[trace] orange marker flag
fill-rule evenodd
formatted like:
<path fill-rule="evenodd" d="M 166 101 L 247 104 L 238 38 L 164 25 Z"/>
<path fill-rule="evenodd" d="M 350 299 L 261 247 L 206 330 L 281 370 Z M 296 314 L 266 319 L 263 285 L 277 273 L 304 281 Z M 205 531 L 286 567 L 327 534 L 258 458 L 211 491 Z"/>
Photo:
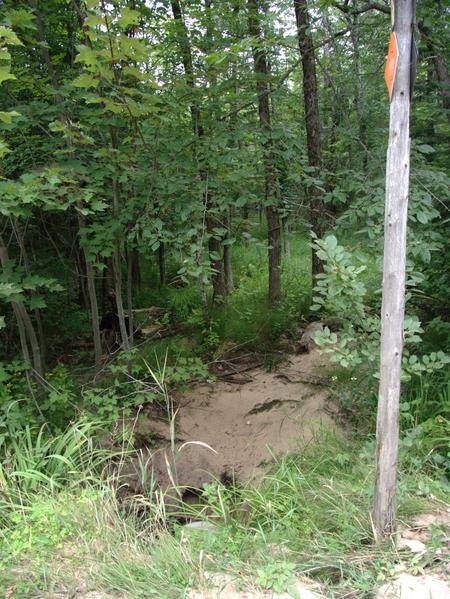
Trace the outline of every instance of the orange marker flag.
<path fill-rule="evenodd" d="M 397 40 L 395 32 L 391 32 L 390 39 L 388 54 L 387 59 L 384 76 L 388 90 L 389 95 L 389 99 L 391 100 L 393 91 L 397 67 L 398 59 L 398 47 Z"/>

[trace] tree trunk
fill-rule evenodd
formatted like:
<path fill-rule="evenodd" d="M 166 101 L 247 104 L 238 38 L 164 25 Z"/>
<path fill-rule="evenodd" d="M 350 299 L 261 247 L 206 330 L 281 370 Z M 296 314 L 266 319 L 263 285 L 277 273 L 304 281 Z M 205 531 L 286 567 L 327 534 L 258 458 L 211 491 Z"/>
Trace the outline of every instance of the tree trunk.
<path fill-rule="evenodd" d="M 204 184 L 204 204 L 206 229 L 208 236 L 208 248 L 210 255 L 210 261 L 212 272 L 213 296 L 213 301 L 220 301 L 224 298 L 225 290 L 222 266 L 222 262 L 220 258 L 221 248 L 221 241 L 215 237 L 214 229 L 217 225 L 216 219 L 213 215 L 213 210 L 215 206 L 213 202 L 208 185 L 208 170 L 205 164 L 199 166 L 199 174 L 200 178 Z M 178 35 L 178 41 L 181 52 L 181 57 L 185 73 L 186 83 L 194 92 L 196 87 L 190 43 L 179 0 L 171 0 L 171 4 L 173 16 L 179 28 Z M 204 129 L 202 123 L 200 109 L 194 96 L 190 108 L 194 133 L 200 140 L 204 135 Z M 207 8 L 209 8 L 209 3 L 207 2 Z M 202 158 L 201 162 L 205 162 Z"/>
<path fill-rule="evenodd" d="M 277 179 L 273 151 L 273 145 L 269 97 L 269 73 L 267 59 L 263 44 L 263 37 L 260 24 L 259 0 L 247 0 L 249 34 L 254 39 L 253 54 L 258 100 L 258 109 L 260 125 L 263 136 L 263 156 L 265 179 L 265 209 L 268 228 L 269 301 L 272 305 L 281 299 L 281 243 L 280 222 L 277 204 L 276 192 L 277 188 Z"/>
<path fill-rule="evenodd" d="M 165 252 L 165 246 L 164 242 L 160 242 L 158 249 L 158 257 L 159 279 L 159 283 L 160 287 L 165 286 L 166 282 L 166 275 Z"/>
<path fill-rule="evenodd" d="M 102 354 L 101 341 L 99 325 L 98 306 L 95 283 L 95 278 L 93 266 L 89 261 L 89 256 L 86 242 L 82 230 L 85 226 L 84 216 L 80 212 L 82 205 L 81 201 L 77 201 L 76 208 L 81 241 L 82 241 L 86 267 L 86 275 L 88 283 L 88 290 L 90 302 L 94 345 L 95 363 L 96 367 L 100 366 Z M 46 42 L 44 27 L 37 0 L 30 0 L 30 4 L 33 9 L 35 14 L 41 53 L 48 70 L 53 88 L 55 92 L 55 101 L 58 105 L 62 103 L 62 98 L 59 92 L 60 87 Z M 67 120 L 64 112 L 61 113 L 61 120 Z"/>
<path fill-rule="evenodd" d="M 43 375 L 43 370 L 39 343 L 33 325 L 26 308 L 23 302 L 12 302 L 13 306 L 13 310 L 16 317 L 23 356 L 25 361 L 30 362 L 30 358 L 26 336 L 30 344 L 33 361 L 33 368 L 41 379 Z M 7 275 L 11 269 L 7 266 L 9 259 L 7 248 L 0 234 L 0 264 Z"/>
<path fill-rule="evenodd" d="M 225 284 L 226 292 L 227 296 L 231 294 L 234 288 L 233 274 L 232 263 L 232 245 L 229 241 L 231 237 L 230 230 L 230 225 L 231 217 L 229 214 L 226 218 L 225 225 L 227 230 L 226 237 L 226 242 L 223 249 L 223 258 L 224 266 Z"/>
<path fill-rule="evenodd" d="M 367 124 L 366 126 L 364 103 L 365 105 L 365 97 L 361 76 L 361 64 L 359 42 L 359 27 L 357 14 L 349 18 L 350 32 L 353 50 L 353 62 L 355 81 L 355 96 L 356 112 L 358 124 L 359 137 L 359 141 L 363 149 L 362 156 L 362 164 L 363 172 L 367 171 L 368 157 Z"/>
<path fill-rule="evenodd" d="M 122 343 L 124 350 L 129 351 L 130 347 L 123 304 L 122 291 L 122 265 L 120 235 L 117 228 L 114 235 L 113 271 L 114 281 L 114 293 L 118 320 Z M 120 193 L 119 184 L 114 173 L 113 176 L 112 184 L 113 202 L 113 217 L 116 223 L 120 220 Z M 114 148 L 118 147 L 114 129 L 110 129 L 112 146 Z"/>
<path fill-rule="evenodd" d="M 133 303 L 132 299 L 133 297 L 133 250 L 128 247 L 127 264 L 127 306 L 128 326 L 129 344 L 131 348 L 133 346 L 134 336 L 133 309 L 132 311 Z"/>
<path fill-rule="evenodd" d="M 24 267 L 26 272 L 29 276 L 32 274 L 29 261 L 28 254 L 23 233 L 19 222 L 16 218 L 14 222 L 14 227 L 19 245 Z M 34 313 L 37 329 L 41 360 L 43 367 L 45 366 L 45 352 L 46 344 L 41 315 L 39 308 L 35 308 Z M 35 294 L 31 291 L 32 298 Z"/>
<path fill-rule="evenodd" d="M 88 294 L 86 287 L 86 269 L 83 252 L 79 247 L 75 252 L 76 268 L 77 272 L 78 288 L 78 303 L 81 308 L 87 309 L 89 304 Z"/>
<path fill-rule="evenodd" d="M 82 207 L 81 201 L 78 201 L 76 207 L 80 240 L 80 244 L 82 248 L 86 272 L 86 276 L 89 299 L 94 348 L 94 358 L 96 368 L 99 368 L 102 360 L 102 349 L 98 308 L 97 294 L 95 282 L 95 274 L 93 266 L 89 258 L 89 253 L 86 236 L 84 230 L 86 225 L 84 217 L 80 211 Z"/>
<path fill-rule="evenodd" d="M 291 254 L 290 235 L 290 231 L 289 222 L 287 217 L 286 216 L 283 223 L 284 235 L 283 239 L 284 243 L 284 254 L 286 258 L 290 258 Z"/>
<path fill-rule="evenodd" d="M 141 278 L 140 259 L 140 255 L 138 249 L 133 247 L 132 252 L 132 276 L 133 284 L 140 286 L 141 284 Z"/>
<path fill-rule="evenodd" d="M 376 444 L 376 476 L 373 513 L 373 520 L 378 537 L 386 537 L 394 532 L 396 511 L 395 502 L 399 432 L 399 404 L 404 322 L 407 213 L 409 189 L 410 140 L 409 135 L 410 97 L 410 64 L 412 33 L 414 19 L 413 0 L 397 0 L 395 6 L 395 20 L 394 31 L 397 37 L 399 57 L 390 110 L 389 143 L 387 157 L 383 290 L 381 314 L 381 339 L 380 372 Z"/>
<path fill-rule="evenodd" d="M 303 75 L 303 87 L 308 160 L 309 166 L 314 168 L 313 175 L 317 177 L 321 174 L 322 167 L 321 134 L 315 56 L 309 18 L 307 0 L 294 0 L 299 50 L 301 55 Z M 310 206 L 312 231 L 319 238 L 323 237 L 325 225 L 325 213 L 322 190 L 314 184 L 311 188 L 311 202 Z M 313 251 L 312 258 L 312 265 L 313 285 L 316 275 L 323 271 L 322 263 Z"/>

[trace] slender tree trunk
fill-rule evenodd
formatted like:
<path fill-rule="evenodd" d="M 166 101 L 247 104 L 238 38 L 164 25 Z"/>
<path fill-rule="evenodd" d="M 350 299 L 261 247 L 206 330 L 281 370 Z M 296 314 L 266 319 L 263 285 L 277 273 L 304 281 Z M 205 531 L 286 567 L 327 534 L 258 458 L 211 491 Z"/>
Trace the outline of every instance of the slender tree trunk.
<path fill-rule="evenodd" d="M 33 361 L 33 367 L 39 377 L 43 377 L 43 371 L 40 347 L 33 325 L 26 308 L 23 302 L 13 302 L 13 310 L 16 317 L 23 356 L 25 361 L 30 362 L 30 357 L 26 336 L 30 345 Z M 8 264 L 9 258 L 7 248 L 0 234 L 0 264 L 7 275 L 10 271 Z"/>
<path fill-rule="evenodd" d="M 60 93 L 60 86 L 46 42 L 45 30 L 38 0 L 29 0 L 29 4 L 35 15 L 36 25 L 40 42 L 40 51 L 47 69 L 52 87 L 55 93 L 55 103 L 62 103 L 63 99 Z"/>
<path fill-rule="evenodd" d="M 28 276 L 32 274 L 29 262 L 28 253 L 26 246 L 25 241 L 19 221 L 15 218 L 14 227 L 19 245 L 24 267 Z M 43 366 L 45 366 L 45 351 L 46 345 L 41 314 L 39 308 L 34 308 L 34 313 L 37 329 L 41 359 Z M 32 297 L 34 295 L 32 291 L 31 293 Z"/>
<path fill-rule="evenodd" d="M 232 261 L 232 244 L 228 242 L 231 238 L 230 228 L 231 216 L 230 214 L 226 217 L 225 226 L 227 230 L 226 239 L 227 243 L 225 243 L 223 251 L 224 272 L 225 278 L 225 282 L 226 294 L 229 295 L 231 294 L 234 288 L 233 276 Z"/>
<path fill-rule="evenodd" d="M 166 282 L 166 275 L 165 252 L 165 246 L 164 242 L 160 242 L 158 249 L 158 256 L 159 278 L 159 283 L 160 287 L 165 286 Z"/>
<path fill-rule="evenodd" d="M 291 254 L 290 235 L 290 231 L 289 222 L 287 218 L 287 216 L 284 220 L 283 226 L 284 230 L 284 235 L 283 239 L 284 243 L 284 254 L 286 258 L 290 258 Z"/>
<path fill-rule="evenodd" d="M 86 269 L 84 261 L 84 256 L 80 248 L 78 248 L 75 256 L 77 273 L 78 285 L 78 303 L 80 307 L 85 309 L 88 307 L 89 303 L 88 295 L 86 287 Z"/>
<path fill-rule="evenodd" d="M 112 257 L 105 257 L 104 262 L 104 267 L 102 271 L 102 307 L 103 311 L 107 311 L 110 301 L 114 294 L 113 285 L 114 275 L 113 277 L 113 272 Z"/>
<path fill-rule="evenodd" d="M 22 355 L 24 361 L 26 365 L 31 365 L 30 353 L 29 352 L 26 333 L 20 310 L 17 302 L 12 302 L 12 306 L 13 310 L 16 320 L 18 328 L 21 347 Z"/>
<path fill-rule="evenodd" d="M 133 284 L 140 286 L 141 284 L 141 280 L 140 257 L 139 252 L 136 248 L 132 248 L 132 276 Z"/>
<path fill-rule="evenodd" d="M 43 375 L 43 369 L 40 346 L 33 324 L 29 315 L 23 303 L 19 302 L 18 305 L 23 323 L 30 343 L 31 351 L 33 358 L 33 364 L 34 368 L 40 377 L 44 376 Z"/>
<path fill-rule="evenodd" d="M 412 35 L 414 19 L 413 0 L 397 0 L 395 4 L 395 21 L 394 30 L 398 44 L 398 62 L 390 109 L 389 143 L 387 156 L 386 179 L 385 235 L 384 248 L 383 289 L 381 315 L 381 338 L 380 373 L 376 443 L 376 476 L 373 513 L 373 520 L 378 537 L 386 537 L 394 532 L 396 513 L 395 503 L 399 433 L 399 408 L 404 319 L 407 219 L 409 187 L 410 144 L 409 131 L 410 105 L 410 63 Z"/>
<path fill-rule="evenodd" d="M 94 270 L 92 265 L 89 260 L 89 254 L 85 237 L 81 231 L 85 226 L 84 216 L 81 213 L 82 205 L 81 201 L 77 201 L 76 208 L 80 237 L 83 247 L 83 252 L 85 259 L 89 298 L 90 302 L 94 346 L 95 362 L 96 367 L 100 366 L 102 354 L 101 341 L 99 325 L 98 306 L 96 291 Z M 46 43 L 45 32 L 42 19 L 39 8 L 38 0 L 29 0 L 35 14 L 38 33 L 40 44 L 40 50 L 48 71 L 55 94 L 55 103 L 62 104 L 62 97 L 60 93 L 60 88 L 57 76 Z M 65 122 L 66 116 L 63 111 L 60 118 Z"/>
<path fill-rule="evenodd" d="M 81 201 L 78 201 L 76 208 L 80 240 L 80 244 L 82 248 L 86 272 L 86 276 L 89 299 L 91 320 L 94 346 L 94 358 L 96 368 L 99 368 L 102 360 L 102 350 L 97 295 L 95 280 L 95 275 L 94 268 L 89 257 L 88 243 L 84 231 L 86 225 L 84 217 L 81 212 L 82 206 Z"/>
<path fill-rule="evenodd" d="M 208 170 L 206 164 L 200 164 L 199 171 L 200 179 L 204 182 L 205 186 L 204 206 L 206 211 L 205 218 L 206 229 L 208 236 L 208 248 L 210 255 L 210 261 L 212 272 L 213 296 L 213 301 L 220 301 L 224 297 L 225 291 L 224 281 L 222 267 L 222 260 L 220 259 L 221 247 L 221 241 L 217 237 L 214 230 L 217 225 L 216 217 L 213 214 L 216 207 L 211 196 L 208 184 Z M 180 48 L 182 61 L 187 85 L 194 91 L 196 86 L 193 65 L 191 48 L 188 34 L 181 7 L 179 0 L 171 0 L 171 4 L 173 16 L 178 28 L 178 41 Z M 201 112 L 197 102 L 194 97 L 190 107 L 194 134 L 200 139 L 204 137 L 204 129 L 202 123 Z M 201 158 L 201 163 L 205 163 L 204 158 Z"/>
<path fill-rule="evenodd" d="M 114 235 L 114 250 L 112 259 L 114 280 L 114 293 L 117 313 L 123 349 L 128 352 L 130 347 L 123 304 L 122 291 L 122 264 L 121 249 L 120 234 L 117 228 Z M 113 217 L 116 223 L 120 221 L 120 190 L 117 178 L 113 173 L 112 185 L 113 201 Z M 111 127 L 110 131 L 112 146 L 115 150 L 117 147 L 116 133 Z"/>
<path fill-rule="evenodd" d="M 269 75 L 267 59 L 263 44 L 263 36 L 261 31 L 259 10 L 260 4 L 259 0 L 247 0 L 249 33 L 254 40 L 253 54 L 258 100 L 258 111 L 261 130 L 264 138 L 263 145 L 263 155 L 265 178 L 265 208 L 268 230 L 268 257 L 269 279 L 269 301 L 272 305 L 281 299 L 281 241 L 280 222 L 277 204 L 277 180 L 273 150 L 273 145 L 269 97 Z"/>
<path fill-rule="evenodd" d="M 298 42 L 302 62 L 303 78 L 303 87 L 308 158 L 309 166 L 315 169 L 313 174 L 318 177 L 322 172 L 321 131 L 317 83 L 315 57 L 309 17 L 307 0 L 294 0 L 294 7 L 296 18 Z M 319 239 L 323 237 L 325 221 L 325 213 L 322 190 L 316 184 L 310 188 L 311 198 L 311 222 L 312 230 Z M 323 269 L 322 263 L 313 251 L 312 258 L 312 266 L 313 284 L 315 278 Z"/>
<path fill-rule="evenodd" d="M 129 344 L 131 348 L 133 346 L 134 336 L 134 332 L 133 313 L 132 309 L 133 305 L 132 297 L 133 299 L 133 250 L 128 247 L 127 264 L 127 304 L 128 326 Z"/>
<path fill-rule="evenodd" d="M 358 124 L 359 138 L 359 142 L 363 148 L 362 157 L 362 164 L 364 173 L 367 169 L 368 157 L 368 151 L 367 128 L 364 109 L 365 99 L 364 89 L 361 76 L 361 62 L 359 42 L 359 24 L 357 15 L 353 15 L 348 19 L 350 27 L 350 34 L 353 51 L 353 62 L 355 81 L 355 96 L 356 112 Z"/>

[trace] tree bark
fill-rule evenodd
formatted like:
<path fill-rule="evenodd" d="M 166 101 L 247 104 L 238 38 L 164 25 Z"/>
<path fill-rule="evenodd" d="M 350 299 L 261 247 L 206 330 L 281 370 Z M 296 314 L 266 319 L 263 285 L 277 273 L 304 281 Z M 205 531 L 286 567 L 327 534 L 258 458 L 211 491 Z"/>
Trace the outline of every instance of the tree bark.
<path fill-rule="evenodd" d="M 128 248 L 127 263 L 127 305 L 128 327 L 129 344 L 132 348 L 134 340 L 133 306 L 133 252 L 131 248 Z"/>
<path fill-rule="evenodd" d="M 284 235 L 283 238 L 284 254 L 286 258 L 290 258 L 291 254 L 290 235 L 290 231 L 289 222 L 287 217 L 285 217 L 283 224 L 283 231 Z"/>
<path fill-rule="evenodd" d="M 98 306 L 95 283 L 95 276 L 93 267 L 89 260 L 89 254 L 85 237 L 81 231 L 85 226 L 84 216 L 79 212 L 82 207 L 80 199 L 76 204 L 77 216 L 80 236 L 83 246 L 83 253 L 85 258 L 86 270 L 86 275 L 88 283 L 88 290 L 90 302 L 94 346 L 95 362 L 96 367 L 100 366 L 102 354 L 101 341 L 99 325 Z M 30 0 L 30 5 L 34 10 L 41 49 L 41 53 L 48 70 L 53 88 L 55 92 L 55 102 L 62 105 L 62 97 L 59 92 L 60 88 L 58 79 L 46 43 L 45 32 L 42 18 L 37 0 Z M 66 116 L 63 111 L 60 118 L 65 122 Z"/>
<path fill-rule="evenodd" d="M 321 131 L 315 58 L 313 42 L 310 25 L 307 0 L 294 0 L 294 7 L 296 18 L 298 44 L 302 62 L 306 136 L 307 140 L 308 163 L 314 170 L 312 174 L 316 177 L 320 176 L 322 170 Z M 310 210 L 311 214 L 311 227 L 314 234 L 319 238 L 323 237 L 325 225 L 325 211 L 323 199 L 323 192 L 316 184 L 310 188 L 311 196 Z M 313 251 L 312 256 L 312 266 L 313 286 L 316 275 L 323 271 L 322 263 Z"/>
<path fill-rule="evenodd" d="M 125 351 L 129 350 L 130 346 L 123 304 L 122 291 L 122 267 L 121 246 L 119 230 L 116 228 L 114 235 L 114 248 L 112 260 L 114 280 L 114 293 L 122 345 Z M 112 181 L 113 207 L 113 218 L 116 223 L 120 221 L 120 190 L 119 183 L 115 174 L 113 174 Z M 118 142 L 115 129 L 110 127 L 111 146 L 113 150 L 117 150 Z"/>
<path fill-rule="evenodd" d="M 229 243 L 225 243 L 223 250 L 223 258 L 224 266 L 225 284 L 226 292 L 227 296 L 231 294 L 234 288 L 233 274 L 232 261 L 232 245 L 229 241 L 231 237 L 230 230 L 230 226 L 231 216 L 227 215 L 225 222 L 225 226 L 227 230 L 226 236 L 226 240 Z"/>
<path fill-rule="evenodd" d="M 43 377 L 43 370 L 39 343 L 33 325 L 26 308 L 23 302 L 11 302 L 17 323 L 23 356 L 26 362 L 30 363 L 30 355 L 28 349 L 28 341 L 30 344 L 32 356 L 33 367 L 39 377 Z M 0 264 L 7 274 L 11 271 L 7 265 L 9 260 L 8 251 L 1 235 L 0 236 Z"/>
<path fill-rule="evenodd" d="M 86 271 L 86 277 L 89 297 L 92 329 L 94 346 L 94 358 L 96 368 L 99 368 L 102 360 L 102 348 L 100 330 L 100 325 L 98 307 L 97 294 L 95 282 L 95 275 L 94 268 L 90 260 L 89 255 L 88 244 L 84 230 L 86 225 L 84 217 L 80 211 L 82 207 L 80 199 L 76 205 L 80 242 L 82 248 Z"/>
<path fill-rule="evenodd" d="M 22 258 L 26 273 L 30 276 L 32 274 L 30 266 L 30 263 L 23 233 L 19 221 L 15 218 L 14 226 Z M 46 344 L 41 315 L 39 308 L 35 308 L 34 311 L 35 320 L 37 328 L 41 360 L 43 368 L 45 368 L 45 362 Z M 35 293 L 31 292 L 31 296 L 33 297 Z"/>
<path fill-rule="evenodd" d="M 214 230 L 217 225 L 217 221 L 213 214 L 215 206 L 208 185 L 208 171 L 205 164 L 201 164 L 199 168 L 199 176 L 205 186 L 204 202 L 206 231 L 208 235 L 208 248 L 210 256 L 210 262 L 212 273 L 213 295 L 213 301 L 221 301 L 225 294 L 225 290 L 222 266 L 222 261 L 220 257 L 221 249 L 221 241 L 217 237 Z M 181 58 L 185 74 L 186 83 L 194 92 L 196 87 L 191 48 L 188 34 L 181 7 L 179 0 L 171 0 L 172 11 L 174 19 L 178 26 L 178 43 L 180 47 Z M 204 130 L 201 117 L 201 111 L 194 96 L 190 106 L 193 129 L 197 138 L 200 139 L 204 137 Z M 207 0 L 206 5 L 207 9 L 210 9 L 210 4 Z M 201 162 L 205 162 L 202 158 Z"/>
<path fill-rule="evenodd" d="M 165 286 L 166 282 L 166 275 L 165 252 L 165 246 L 164 242 L 160 242 L 158 249 L 158 257 L 159 279 L 159 283 L 160 287 Z"/>
<path fill-rule="evenodd" d="M 247 0 L 249 34 L 254 40 L 253 52 L 254 68 L 256 80 L 256 87 L 258 98 L 258 111 L 261 130 L 264 138 L 263 144 L 264 182 L 265 209 L 268 229 L 268 252 L 269 300 L 271 304 L 277 303 L 281 298 L 281 241 L 280 220 L 278 211 L 276 194 L 277 186 L 277 178 L 273 150 L 273 144 L 269 97 L 269 74 L 267 58 L 263 43 L 263 37 L 260 24 L 259 0 Z"/>
<path fill-rule="evenodd" d="M 353 63 L 355 79 L 355 96 L 356 112 L 358 124 L 359 138 L 360 143 L 363 148 L 362 157 L 362 167 L 364 172 L 366 172 L 368 161 L 367 127 L 366 123 L 364 106 L 365 100 L 364 88 L 362 83 L 361 74 L 361 62 L 359 42 L 359 29 L 358 18 L 355 14 L 349 19 L 350 33 L 353 51 Z"/>
<path fill-rule="evenodd" d="M 381 316 L 381 336 L 380 375 L 376 443 L 376 476 L 373 511 L 373 521 L 378 537 L 386 537 L 394 532 L 396 512 L 395 503 L 399 430 L 399 407 L 405 297 L 405 284 L 407 217 L 409 185 L 410 147 L 409 128 L 410 106 L 410 64 L 412 33 L 414 19 L 413 0 L 396 0 L 394 31 L 397 37 L 399 55 L 396 76 L 390 108 L 390 122 L 386 174 L 386 193 L 383 289 Z"/>

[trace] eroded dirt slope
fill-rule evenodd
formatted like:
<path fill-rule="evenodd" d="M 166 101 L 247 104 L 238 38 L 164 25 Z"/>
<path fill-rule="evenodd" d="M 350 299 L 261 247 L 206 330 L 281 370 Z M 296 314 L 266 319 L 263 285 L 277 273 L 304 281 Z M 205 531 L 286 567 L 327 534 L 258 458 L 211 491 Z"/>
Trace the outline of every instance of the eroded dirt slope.
<path fill-rule="evenodd" d="M 290 356 L 278 370 L 269 373 L 260 367 L 245 373 L 245 382 L 230 382 L 219 380 L 212 384 L 202 384 L 194 387 L 187 393 L 175 398 L 177 408 L 175 431 L 175 452 L 170 447 L 171 434 L 167 423 L 153 416 L 146 417 L 138 423 L 140 437 L 155 435 L 161 440 L 161 447 L 156 450 L 145 449 L 142 459 L 152 465 L 159 483 L 163 487 L 171 486 L 173 482 L 181 486 L 198 488 L 213 478 L 235 478 L 239 481 L 247 480 L 262 473 L 266 463 L 272 459 L 272 454 L 277 456 L 292 452 L 311 441 L 321 427 L 336 428 L 331 413 L 332 407 L 327 400 L 327 380 L 324 375 L 326 360 L 315 349 L 309 353 Z M 134 481 L 137 485 L 140 470 L 135 463 Z"/>

